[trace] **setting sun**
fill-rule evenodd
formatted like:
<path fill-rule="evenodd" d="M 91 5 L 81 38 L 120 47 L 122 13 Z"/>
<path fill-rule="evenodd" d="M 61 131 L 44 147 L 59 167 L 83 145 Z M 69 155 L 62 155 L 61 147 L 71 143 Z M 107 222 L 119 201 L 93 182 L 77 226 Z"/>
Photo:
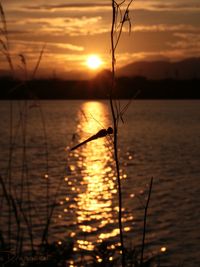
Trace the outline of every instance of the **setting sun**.
<path fill-rule="evenodd" d="M 86 64 L 88 67 L 89 68 L 93 70 L 95 70 L 99 68 L 100 68 L 101 64 L 102 66 L 102 61 L 100 57 L 97 55 L 90 55 L 87 59 Z"/>

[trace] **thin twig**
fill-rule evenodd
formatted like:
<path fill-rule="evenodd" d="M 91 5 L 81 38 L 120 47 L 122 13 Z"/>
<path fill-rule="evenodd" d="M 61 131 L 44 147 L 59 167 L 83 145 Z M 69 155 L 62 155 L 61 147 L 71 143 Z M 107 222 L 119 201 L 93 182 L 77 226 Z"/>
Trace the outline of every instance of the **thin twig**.
<path fill-rule="evenodd" d="M 125 267 L 126 264 L 125 259 L 125 251 L 123 238 L 122 215 L 122 196 L 120 176 L 120 170 L 118 154 L 118 124 L 120 116 L 120 108 L 121 110 L 120 104 L 117 105 L 116 101 L 113 100 L 114 96 L 115 86 L 116 81 L 115 80 L 115 62 L 116 64 L 115 52 L 119 42 L 121 35 L 124 23 L 129 20 L 129 28 L 130 26 L 130 20 L 128 14 L 129 8 L 133 0 L 130 0 L 126 7 L 125 12 L 122 12 L 121 7 L 125 2 L 124 0 L 119 3 L 118 4 L 116 0 L 112 0 L 112 22 L 110 36 L 111 34 L 111 49 L 112 67 L 111 65 L 112 73 L 112 82 L 110 92 L 110 104 L 113 123 L 113 130 L 114 138 L 113 142 L 114 156 L 115 161 L 117 178 L 118 190 L 118 203 L 119 207 L 118 220 L 120 234 L 121 252 L 122 252 L 121 263 L 122 267 Z M 120 16 L 120 25 L 118 22 L 118 16 Z M 116 35 L 116 40 L 113 39 Z"/>
<path fill-rule="evenodd" d="M 140 266 L 144 265 L 143 264 L 144 251 L 145 243 L 146 230 L 147 216 L 148 208 L 150 200 L 152 189 L 153 182 L 153 178 L 152 176 L 149 186 L 148 196 L 147 200 L 144 210 L 144 222 L 143 229 L 142 244 L 141 253 Z"/>

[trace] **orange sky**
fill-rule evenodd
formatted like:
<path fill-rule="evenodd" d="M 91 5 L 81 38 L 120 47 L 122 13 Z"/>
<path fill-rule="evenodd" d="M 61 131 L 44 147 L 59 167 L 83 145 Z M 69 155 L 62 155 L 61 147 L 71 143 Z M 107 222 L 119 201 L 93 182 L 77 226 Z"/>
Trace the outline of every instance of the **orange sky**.
<path fill-rule="evenodd" d="M 111 1 L 103 0 L 87 0 L 83 1 L 79 0 L 63 0 L 51 1 L 39 0 L 35 1 L 31 0 L 5 0 L 1 1 L 4 8 L 7 20 L 9 33 L 10 47 L 16 67 L 20 64 L 19 54 L 23 54 L 26 58 L 29 71 L 32 69 L 37 59 L 42 46 L 46 44 L 45 50 L 38 75 L 45 73 L 50 76 L 55 75 L 65 77 L 73 72 L 87 70 L 85 62 L 89 54 L 99 54 L 104 62 L 103 66 L 110 69 L 110 37 L 111 15 Z M 192 0 L 188 1 L 182 0 L 153 0 L 135 0 L 132 5 L 130 15 L 132 22 L 132 32 L 130 36 L 126 27 L 117 51 L 117 66 L 121 66 L 134 61 L 162 59 L 177 60 L 190 57 L 198 57 L 200 50 L 200 4 L 199 0 Z M 2 54 L 0 56 L 0 71 L 7 69 L 7 64 Z"/>

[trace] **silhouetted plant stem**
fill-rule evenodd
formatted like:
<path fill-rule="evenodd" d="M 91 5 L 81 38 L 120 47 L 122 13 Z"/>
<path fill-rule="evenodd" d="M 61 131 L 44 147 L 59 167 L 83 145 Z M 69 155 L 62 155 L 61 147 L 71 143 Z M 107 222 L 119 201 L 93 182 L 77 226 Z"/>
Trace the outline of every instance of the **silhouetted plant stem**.
<path fill-rule="evenodd" d="M 22 130 L 23 146 L 22 165 L 22 170 L 24 174 L 25 178 L 26 185 L 27 203 L 28 208 L 27 215 L 22 214 L 25 219 L 26 216 L 27 222 L 28 233 L 30 237 L 30 241 L 32 253 L 34 252 L 34 245 L 33 236 L 32 217 L 31 210 L 32 212 L 31 198 L 29 180 L 28 164 L 27 157 L 27 126 L 28 112 L 27 101 L 25 100 L 23 104 L 23 109 L 21 110 L 22 116 Z M 21 210 L 23 213 L 23 209 L 21 205 Z"/>
<path fill-rule="evenodd" d="M 118 215 L 118 220 L 120 236 L 121 250 L 122 255 L 121 259 L 121 263 L 122 267 L 125 267 L 126 262 L 125 261 L 125 253 L 123 237 L 122 216 L 122 194 L 120 176 L 120 165 L 118 155 L 118 126 L 119 118 L 123 119 L 122 118 L 122 113 L 121 109 L 120 102 L 118 103 L 112 99 L 116 97 L 114 96 L 115 88 L 115 65 L 116 61 L 115 56 L 115 52 L 119 42 L 122 32 L 124 23 L 127 22 L 129 23 L 129 32 L 131 28 L 131 24 L 129 16 L 129 8 L 133 0 L 128 0 L 128 4 L 127 4 L 124 12 L 122 12 L 121 8 L 126 1 L 126 0 L 123 0 L 120 2 L 118 4 L 116 0 L 112 0 L 112 12 L 111 37 L 111 46 L 112 68 L 112 77 L 110 95 L 110 104 L 113 123 L 113 130 L 114 138 L 113 142 L 114 156 L 116 168 L 117 181 L 118 189 L 118 204 L 119 208 Z"/>
<path fill-rule="evenodd" d="M 11 72 L 14 78 L 14 64 L 13 66 L 12 58 L 10 52 L 9 37 L 8 39 L 7 23 L 5 13 L 1 1 L 0 4 L 0 41 L 1 47 L 0 52 L 5 56 L 9 66 Z M 11 195 L 12 181 L 12 164 L 13 144 L 13 105 L 11 100 L 10 103 L 10 121 L 9 146 L 9 150 L 8 171 L 8 191 L 9 195 Z M 11 202 L 8 202 L 8 245 L 10 249 L 11 238 L 12 218 L 12 213 Z"/>
<path fill-rule="evenodd" d="M 42 236 L 41 243 L 43 245 L 48 243 L 48 235 L 50 224 L 52 220 L 53 215 L 56 205 L 56 201 L 58 197 L 59 192 L 63 179 L 60 179 L 60 181 L 55 192 L 54 200 L 51 205 L 51 207 L 49 211 L 49 215 L 46 221 L 46 222 Z"/>
<path fill-rule="evenodd" d="M 46 188 L 46 224 L 49 224 L 49 217 L 53 216 L 52 215 L 50 210 L 49 209 L 50 204 L 49 189 L 49 158 L 47 136 L 46 125 L 44 116 L 42 108 L 40 104 L 39 105 L 39 109 L 41 120 L 43 131 L 44 138 L 45 156 L 46 163 L 45 170 Z M 48 242 L 48 228 L 47 226 L 47 231 L 45 236 L 47 244 Z"/>
<path fill-rule="evenodd" d="M 11 100 L 9 104 L 10 106 L 10 120 L 9 124 L 10 129 L 9 134 L 9 153 L 8 170 L 8 187 L 9 195 L 11 195 L 12 179 L 12 162 L 13 144 L 13 105 Z M 9 203 L 9 208 L 8 225 L 8 244 L 10 250 L 11 239 L 11 235 L 12 215 L 12 209 L 10 203 L 11 202 L 7 202 Z"/>
<path fill-rule="evenodd" d="M 11 207 L 13 211 L 15 218 L 17 226 L 17 238 L 19 238 L 20 234 L 20 219 L 16 203 L 12 195 L 12 192 L 10 195 L 6 187 L 6 184 L 5 184 L 3 179 L 0 174 L 0 183 L 2 190 L 4 196 L 6 201 L 7 201 L 8 207 Z"/>
<path fill-rule="evenodd" d="M 119 207 L 118 216 L 118 220 L 120 235 L 121 250 L 122 254 L 121 261 L 122 267 L 125 267 L 125 263 L 124 244 L 123 239 L 122 218 L 122 200 L 121 185 L 119 168 L 118 149 L 118 129 L 117 116 L 116 116 L 114 107 L 113 102 L 113 94 L 115 87 L 115 53 L 114 34 L 114 30 L 116 18 L 115 2 L 116 1 L 112 0 L 112 16 L 111 37 L 111 43 L 112 63 L 112 80 L 110 98 L 110 103 L 112 116 L 113 122 L 113 128 L 114 140 L 113 142 L 114 154 L 116 169 L 118 188 L 118 203 Z"/>
<path fill-rule="evenodd" d="M 144 251 L 145 243 L 146 230 L 147 216 L 148 208 L 150 200 L 152 189 L 153 182 L 153 178 L 152 176 L 149 186 L 148 196 L 144 210 L 144 222 L 143 229 L 142 244 L 141 253 L 140 266 L 144 265 L 143 264 Z"/>
<path fill-rule="evenodd" d="M 1 1 L 0 4 L 0 20 L 1 24 L 0 31 L 0 43 L 2 47 L 0 50 L 1 53 L 5 56 L 12 74 L 14 77 L 15 72 L 13 63 L 12 58 L 10 52 L 10 48 L 8 34 L 7 27 L 7 23 L 4 10 Z"/>

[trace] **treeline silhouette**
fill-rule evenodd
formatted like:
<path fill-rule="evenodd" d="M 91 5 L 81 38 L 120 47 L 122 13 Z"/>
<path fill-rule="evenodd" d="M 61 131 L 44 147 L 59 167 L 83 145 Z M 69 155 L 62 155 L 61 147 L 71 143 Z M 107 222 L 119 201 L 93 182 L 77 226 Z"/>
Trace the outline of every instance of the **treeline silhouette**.
<path fill-rule="evenodd" d="M 110 84 L 110 73 L 105 72 L 90 80 L 70 80 L 48 79 L 40 79 L 30 80 L 25 82 L 7 77 L 1 77 L 0 80 L 1 87 L 0 92 L 0 99 L 50 99 L 104 99 L 109 98 Z M 120 77 L 116 79 L 116 87 L 114 96 L 115 98 L 126 99 L 134 98 L 139 99 L 200 99 L 200 79 L 181 80 L 175 79 L 151 80 L 141 76 L 135 77 Z"/>

